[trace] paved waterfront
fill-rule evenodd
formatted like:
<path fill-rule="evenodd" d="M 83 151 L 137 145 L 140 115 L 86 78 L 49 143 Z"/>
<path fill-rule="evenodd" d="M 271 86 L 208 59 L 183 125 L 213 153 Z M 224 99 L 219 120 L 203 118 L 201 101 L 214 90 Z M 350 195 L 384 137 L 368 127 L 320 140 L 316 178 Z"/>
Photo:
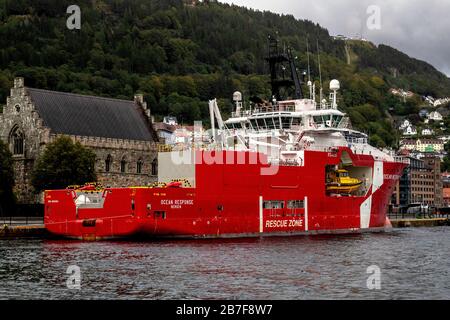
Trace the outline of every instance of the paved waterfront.
<path fill-rule="evenodd" d="M 450 257 L 447 252 L 450 241 L 450 227 L 445 227 L 403 229 L 385 234 L 371 234 L 348 236 L 283 238 L 205 241 L 107 242 L 88 243 L 65 241 L 31 240 L 0 240 L 0 299 L 59 299 L 241 299 L 424 299 L 450 299 Z M 69 266 L 79 266 L 81 274 L 81 290 L 68 289 L 66 282 L 70 275 L 66 273 Z M 368 269 L 372 265 L 381 270 L 381 290 L 369 290 L 367 286 Z"/>

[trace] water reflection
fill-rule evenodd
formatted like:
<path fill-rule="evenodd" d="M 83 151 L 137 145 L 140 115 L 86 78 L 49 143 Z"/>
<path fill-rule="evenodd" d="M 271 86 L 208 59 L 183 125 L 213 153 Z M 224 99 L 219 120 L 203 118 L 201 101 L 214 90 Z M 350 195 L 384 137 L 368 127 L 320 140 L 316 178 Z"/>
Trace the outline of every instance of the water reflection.
<path fill-rule="evenodd" d="M 450 228 L 434 228 L 430 229 L 411 229 L 382 234 L 335 236 L 183 241 L 131 242 L 103 242 L 93 243 L 65 241 L 19 240 L 0 241 L 0 298 L 27 299 L 354 299 L 393 299 L 450 298 L 449 278 L 450 260 L 444 247 L 450 239 Z M 367 266 L 378 265 L 382 271 L 382 289 L 378 291 L 367 290 Z M 66 288 L 67 269 L 72 264 L 81 268 L 81 290 L 70 290 Z"/>

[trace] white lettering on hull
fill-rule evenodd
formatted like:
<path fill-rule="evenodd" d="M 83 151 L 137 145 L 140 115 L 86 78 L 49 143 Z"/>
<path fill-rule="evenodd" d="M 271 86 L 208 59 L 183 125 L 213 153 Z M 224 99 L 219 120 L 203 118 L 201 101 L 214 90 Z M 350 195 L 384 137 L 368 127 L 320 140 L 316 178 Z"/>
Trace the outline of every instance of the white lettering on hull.
<path fill-rule="evenodd" d="M 301 220 L 267 220 L 266 223 L 265 227 L 268 228 L 287 228 L 302 227 L 303 225 L 303 220 L 299 219 Z"/>
<path fill-rule="evenodd" d="M 165 199 L 161 200 L 161 205 L 168 206 L 170 206 L 171 209 L 182 209 L 184 205 L 185 206 L 193 206 L 194 204 L 194 200 L 180 200 L 168 199 Z"/>

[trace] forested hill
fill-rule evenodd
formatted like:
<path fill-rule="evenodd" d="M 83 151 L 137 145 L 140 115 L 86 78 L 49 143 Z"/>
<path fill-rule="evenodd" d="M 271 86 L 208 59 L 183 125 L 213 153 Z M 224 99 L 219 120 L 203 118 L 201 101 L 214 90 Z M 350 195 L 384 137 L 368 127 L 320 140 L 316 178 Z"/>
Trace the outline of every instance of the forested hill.
<path fill-rule="evenodd" d="M 242 91 L 247 98 L 251 95 L 270 96 L 265 59 L 267 52 L 267 35 L 277 35 L 280 40 L 293 48 L 301 69 L 307 69 L 306 43 L 308 38 L 312 52 L 311 67 L 313 75 L 318 76 L 316 40 L 320 46 L 325 88 L 329 79 L 338 78 L 342 84 L 340 100 L 342 108 L 350 114 L 354 126 L 371 134 L 372 142 L 380 146 L 395 144 L 395 137 L 387 110 L 401 110 L 402 114 L 415 113 L 420 101 L 401 102 L 388 94 L 389 88 L 395 86 L 422 94 L 430 94 L 436 97 L 450 96 L 450 80 L 427 63 L 413 59 L 394 49 L 386 46 L 375 47 L 369 43 L 351 43 L 333 40 L 326 29 L 312 22 L 299 20 L 289 15 L 281 15 L 208 1 L 201 2 L 173 0 L 76 0 L 81 9 L 81 30 L 70 30 L 66 27 L 67 7 L 73 4 L 73 0 L 0 0 L 0 105 L 5 103 L 14 76 L 24 76 L 27 86 L 63 91 L 131 99 L 136 92 L 143 92 L 156 117 L 172 114 L 185 124 L 202 118 L 206 123 L 208 118 L 206 100 L 217 97 L 224 114 L 231 111 L 231 94 L 236 90 Z"/>

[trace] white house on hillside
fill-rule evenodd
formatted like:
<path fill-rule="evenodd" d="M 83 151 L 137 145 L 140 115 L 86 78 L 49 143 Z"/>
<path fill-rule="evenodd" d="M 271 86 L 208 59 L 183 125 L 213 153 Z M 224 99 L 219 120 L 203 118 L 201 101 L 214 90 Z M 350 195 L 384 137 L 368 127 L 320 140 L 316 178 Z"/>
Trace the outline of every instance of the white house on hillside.
<path fill-rule="evenodd" d="M 433 105 L 435 106 L 433 107 L 437 107 L 447 103 L 450 102 L 450 98 L 441 98 L 443 99 L 439 99 L 435 100 Z"/>
<path fill-rule="evenodd" d="M 407 119 L 405 119 L 402 124 L 401 124 L 399 128 L 400 130 L 404 130 L 408 127 L 412 125 L 411 124 L 409 120 Z"/>
<path fill-rule="evenodd" d="M 410 125 L 403 130 L 403 135 L 406 136 L 412 136 L 417 135 L 417 131 L 416 127 L 415 127 L 411 125 Z"/>
<path fill-rule="evenodd" d="M 443 117 L 439 112 L 435 111 L 434 111 L 429 114 L 428 119 L 431 120 L 439 122 L 439 121 L 443 121 Z"/>

